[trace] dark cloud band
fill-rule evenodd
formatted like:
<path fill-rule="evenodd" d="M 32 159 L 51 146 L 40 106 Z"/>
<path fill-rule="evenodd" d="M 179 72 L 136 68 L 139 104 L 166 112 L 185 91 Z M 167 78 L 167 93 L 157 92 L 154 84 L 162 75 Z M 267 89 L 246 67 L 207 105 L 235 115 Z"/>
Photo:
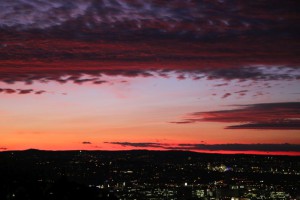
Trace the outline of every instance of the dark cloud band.
<path fill-rule="evenodd" d="M 39 95 L 47 92 L 43 90 L 24 89 L 16 89 L 4 88 L 0 88 L 0 93 L 11 94 L 22 94 L 20 95 L 27 94 L 34 94 Z"/>
<path fill-rule="evenodd" d="M 106 143 L 124 146 L 128 147 L 145 148 L 156 148 L 172 150 L 183 150 L 216 151 L 247 151 L 270 152 L 300 152 L 300 145 L 298 144 L 290 144 L 286 143 L 280 144 L 259 144 L 261 143 L 255 144 L 240 144 L 236 143 L 232 144 L 179 144 L 175 145 L 162 143 L 158 143 L 144 142 L 140 143 L 124 142 L 106 142 Z"/>
<path fill-rule="evenodd" d="M 189 115 L 184 120 L 175 122 L 170 122 L 177 124 L 186 124 L 200 122 L 211 122 L 234 123 L 240 123 L 237 125 L 232 125 L 227 127 L 227 129 L 259 129 L 282 130 L 300 130 L 300 102 L 282 102 L 280 103 L 265 103 L 261 104 L 241 105 L 240 104 L 238 109 L 203 112 L 196 112 Z"/>

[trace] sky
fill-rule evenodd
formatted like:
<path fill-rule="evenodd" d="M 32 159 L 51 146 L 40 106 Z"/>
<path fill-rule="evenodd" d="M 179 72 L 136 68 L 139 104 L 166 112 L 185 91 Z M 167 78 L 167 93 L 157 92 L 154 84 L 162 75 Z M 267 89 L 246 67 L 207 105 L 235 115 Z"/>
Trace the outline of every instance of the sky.
<path fill-rule="evenodd" d="M 234 153 L 280 155 L 300 155 L 300 26 L 299 1 L 290 0 L 256 1 L 221 0 L 97 0 L 1 0 L 0 13 L 0 151 L 29 149 L 58 150 L 126 150 L 137 149 L 160 150 L 184 150 L 209 153 Z"/>

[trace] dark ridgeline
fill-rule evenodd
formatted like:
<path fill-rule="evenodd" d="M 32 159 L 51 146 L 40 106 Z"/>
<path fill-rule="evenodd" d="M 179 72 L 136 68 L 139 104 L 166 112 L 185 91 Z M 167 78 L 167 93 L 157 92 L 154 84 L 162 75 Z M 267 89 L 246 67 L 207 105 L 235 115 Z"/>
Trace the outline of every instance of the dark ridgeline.
<path fill-rule="evenodd" d="M 10 200 L 14 199 L 27 200 L 58 200 L 85 199 L 89 200 L 114 199 L 153 199 L 175 199 L 179 200 L 192 199 L 230 199 L 234 198 L 255 199 L 294 199 L 299 198 L 300 174 L 300 157 L 284 156 L 233 155 L 203 154 L 191 152 L 173 151 L 44 151 L 33 150 L 23 151 L 9 151 L 0 153 L 0 200 Z"/>

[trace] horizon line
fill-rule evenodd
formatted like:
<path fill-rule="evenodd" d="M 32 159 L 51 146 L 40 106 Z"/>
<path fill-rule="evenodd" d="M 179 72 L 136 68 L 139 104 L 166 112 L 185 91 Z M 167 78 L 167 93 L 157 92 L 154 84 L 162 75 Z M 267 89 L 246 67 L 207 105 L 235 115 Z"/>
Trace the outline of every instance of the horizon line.
<path fill-rule="evenodd" d="M 210 155 L 208 154 L 219 155 L 245 155 L 266 156 L 287 156 L 300 157 L 300 152 L 287 152 L 283 151 L 273 152 L 268 152 L 248 151 L 243 151 L 243 153 L 239 152 L 241 151 L 235 153 L 231 151 L 230 152 L 226 151 L 202 151 L 182 150 L 169 150 L 161 149 L 163 150 L 157 149 L 159 150 L 145 149 L 133 149 L 123 150 L 125 149 L 119 150 L 102 150 L 82 149 L 74 149 L 56 150 L 28 148 L 29 149 L 11 150 L 0 150 L 0 153 L 7 152 L 20 152 L 31 151 L 52 152 L 77 152 L 75 151 L 82 152 L 120 152 L 137 151 L 158 152 L 184 152 L 188 153 L 205 154 Z M 279 153 L 290 153 L 288 154 L 277 154 Z M 297 153 L 295 154 L 290 154 L 292 153 Z"/>

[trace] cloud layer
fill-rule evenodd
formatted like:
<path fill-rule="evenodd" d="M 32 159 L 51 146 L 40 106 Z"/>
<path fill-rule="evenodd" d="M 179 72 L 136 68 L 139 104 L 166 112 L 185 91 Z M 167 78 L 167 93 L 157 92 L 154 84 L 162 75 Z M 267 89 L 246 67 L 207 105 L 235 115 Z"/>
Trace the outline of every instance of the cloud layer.
<path fill-rule="evenodd" d="M 245 105 L 238 105 L 238 109 L 225 110 L 205 112 L 196 112 L 189 115 L 182 121 L 174 122 L 170 123 L 185 124 L 199 122 L 211 122 L 234 123 L 238 123 L 238 125 L 233 125 L 225 127 L 228 129 L 270 129 L 275 130 L 279 129 L 294 130 L 300 130 L 300 102 L 283 102 L 281 103 L 268 103 Z"/>
<path fill-rule="evenodd" d="M 257 2 L 239 1 L 174 0 L 170 1 L 154 0 L 102 0 L 98 1 L 88 0 L 18 0 L 14 1 L 4 0 L 0 6 L 0 56 L 0 81 L 11 83 L 16 81 L 31 82 L 35 80 L 60 81 L 65 75 L 78 76 L 88 74 L 96 76 L 103 74 L 130 76 L 148 76 L 150 71 L 164 75 L 161 71 L 166 70 L 182 73 L 177 77 L 182 78 L 187 73 L 193 74 L 193 78 L 205 77 L 209 79 L 227 79 L 283 80 L 299 79 L 300 75 L 299 68 L 299 34 L 300 30 L 298 8 L 300 3 L 292 0 L 281 1 L 277 0 L 270 2 L 266 0 Z"/>

